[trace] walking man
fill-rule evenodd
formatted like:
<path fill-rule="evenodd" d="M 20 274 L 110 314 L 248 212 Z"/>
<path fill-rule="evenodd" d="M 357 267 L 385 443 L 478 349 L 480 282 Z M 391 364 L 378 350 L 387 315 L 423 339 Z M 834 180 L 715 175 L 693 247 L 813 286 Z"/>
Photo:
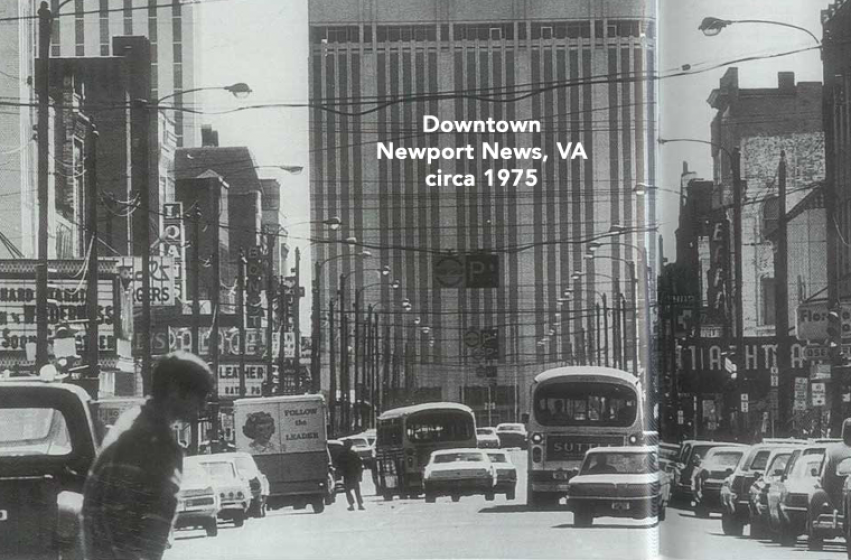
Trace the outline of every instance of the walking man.
<path fill-rule="evenodd" d="M 161 358 L 153 368 L 151 396 L 143 405 L 124 413 L 110 430 L 89 475 L 84 489 L 83 518 L 83 543 L 86 560 L 160 560 L 167 545 L 175 514 L 183 464 L 183 450 L 176 440 L 172 427 L 177 421 L 195 422 L 204 408 L 207 397 L 214 387 L 214 380 L 208 365 L 194 354 L 176 351 Z"/>
<path fill-rule="evenodd" d="M 349 504 L 348 510 L 353 511 L 356 496 L 359 511 L 364 509 L 360 487 L 360 483 L 362 478 L 363 463 L 360 457 L 352 447 L 352 441 L 348 439 L 344 441 L 344 449 L 338 460 L 338 467 L 343 474 L 344 484 L 347 500 Z M 354 498 L 352 494 L 354 491 Z"/>

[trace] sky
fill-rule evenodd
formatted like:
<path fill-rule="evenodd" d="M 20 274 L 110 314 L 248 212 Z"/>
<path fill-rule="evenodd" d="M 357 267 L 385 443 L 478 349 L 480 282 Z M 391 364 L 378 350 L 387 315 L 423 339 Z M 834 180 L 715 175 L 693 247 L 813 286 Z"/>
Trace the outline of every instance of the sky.
<path fill-rule="evenodd" d="M 199 85 L 212 86 L 246 81 L 254 91 L 249 99 L 240 103 L 305 102 L 308 96 L 307 0 L 228 0 L 211 2 L 201 7 L 201 44 Z M 731 26 L 715 37 L 705 37 L 697 28 L 702 18 L 710 15 L 725 19 L 767 19 L 796 24 L 821 37 L 820 11 L 828 6 L 827 0 L 660 0 L 660 53 L 658 66 L 661 75 L 689 63 L 693 68 L 730 61 L 748 55 L 775 53 L 814 45 L 812 38 L 797 30 L 761 24 L 740 24 Z M 306 240 L 309 236 L 309 191 L 308 112 L 304 109 L 266 109 L 206 118 L 219 132 L 221 145 L 245 145 L 252 150 L 258 165 L 301 165 L 307 169 L 299 175 L 262 171 L 281 180 L 291 238 L 290 247 L 302 247 L 302 285 L 310 285 L 309 253 Z M 706 100 L 727 68 L 721 68 L 704 73 L 660 80 L 659 136 L 663 138 L 692 138 L 709 140 L 712 111 Z M 701 176 L 712 178 L 710 146 L 686 143 L 671 143 L 659 148 L 659 195 L 663 203 L 660 220 L 667 256 L 674 254 L 673 229 L 676 222 L 677 196 L 664 189 L 678 190 L 683 160 Z M 821 64 L 818 50 L 801 54 L 738 64 L 741 88 L 776 87 L 778 71 L 795 71 L 797 81 L 821 81 Z M 221 92 L 210 92 L 201 100 L 207 110 L 231 109 L 240 105 Z M 303 325 L 310 310 L 302 306 Z"/>

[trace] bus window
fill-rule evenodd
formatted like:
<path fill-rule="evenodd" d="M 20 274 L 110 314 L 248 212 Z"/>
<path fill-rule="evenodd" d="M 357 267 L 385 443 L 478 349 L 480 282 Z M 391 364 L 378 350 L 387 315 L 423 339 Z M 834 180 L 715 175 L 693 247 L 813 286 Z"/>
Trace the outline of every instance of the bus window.
<path fill-rule="evenodd" d="M 401 419 L 394 419 L 380 422 L 377 428 L 377 445 L 386 446 L 397 446 L 402 444 L 402 424 Z"/>
<path fill-rule="evenodd" d="M 537 391 L 534 406 L 536 419 L 544 426 L 580 426 L 629 427 L 635 423 L 637 412 L 635 391 L 630 387 L 605 383 L 556 383 L 541 388 Z"/>
<path fill-rule="evenodd" d="M 406 436 L 413 443 L 419 443 L 464 440 L 468 439 L 474 435 L 473 425 L 469 417 L 461 415 L 449 415 L 445 413 L 439 415 L 431 414 L 423 414 L 413 415 L 406 420 Z"/>

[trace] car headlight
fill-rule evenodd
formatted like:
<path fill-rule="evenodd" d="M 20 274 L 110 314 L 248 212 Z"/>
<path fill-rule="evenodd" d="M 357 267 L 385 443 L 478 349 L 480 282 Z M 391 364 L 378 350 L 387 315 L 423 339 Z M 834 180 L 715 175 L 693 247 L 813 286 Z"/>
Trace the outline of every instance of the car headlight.
<path fill-rule="evenodd" d="M 237 493 L 237 498 L 239 499 L 243 499 L 244 497 L 243 491 L 242 493 L 241 491 Z"/>

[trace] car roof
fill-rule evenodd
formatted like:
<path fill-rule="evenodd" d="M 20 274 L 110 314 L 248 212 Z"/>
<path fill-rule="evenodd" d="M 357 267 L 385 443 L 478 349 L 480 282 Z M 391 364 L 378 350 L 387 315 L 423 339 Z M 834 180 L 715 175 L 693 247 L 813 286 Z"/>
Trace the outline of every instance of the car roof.
<path fill-rule="evenodd" d="M 238 399 L 234 401 L 234 404 L 239 403 L 251 403 L 255 404 L 272 403 L 306 402 L 319 402 L 324 403 L 325 399 L 323 395 L 319 394 L 303 394 L 299 395 L 288 395 L 265 397 L 256 397 L 244 399 Z"/>
<path fill-rule="evenodd" d="M 443 449 L 432 451 L 431 455 L 436 455 L 457 453 L 466 452 L 472 452 L 485 453 L 485 451 L 478 448 L 471 447 L 469 448 L 459 448 Z"/>
<path fill-rule="evenodd" d="M 507 422 L 505 423 L 501 423 L 496 426 L 496 428 L 511 426 L 521 427 L 525 428 L 525 426 L 523 423 Z"/>
<path fill-rule="evenodd" d="M 586 375 L 605 376 L 625 382 L 633 385 L 637 383 L 638 379 L 635 375 L 614 368 L 610 368 L 599 366 L 564 366 L 545 371 L 537 375 L 534 379 L 534 383 L 539 383 L 565 376 L 578 376 Z"/>
<path fill-rule="evenodd" d="M 734 442 L 730 442 L 711 440 L 684 440 L 681 444 L 681 446 L 690 445 L 694 446 L 699 445 L 729 446 L 748 447 L 748 445 Z"/>
<path fill-rule="evenodd" d="M 737 452 L 744 453 L 746 449 L 742 446 L 730 446 L 727 445 L 723 446 L 714 447 L 707 451 L 705 458 L 709 458 L 715 455 L 726 453 Z"/>
<path fill-rule="evenodd" d="M 434 402 L 430 403 L 425 403 L 398 408 L 386 411 L 380 415 L 379 420 L 387 420 L 404 416 L 418 412 L 435 409 L 443 409 L 454 410 L 472 413 L 472 409 L 465 405 L 453 402 Z"/>

